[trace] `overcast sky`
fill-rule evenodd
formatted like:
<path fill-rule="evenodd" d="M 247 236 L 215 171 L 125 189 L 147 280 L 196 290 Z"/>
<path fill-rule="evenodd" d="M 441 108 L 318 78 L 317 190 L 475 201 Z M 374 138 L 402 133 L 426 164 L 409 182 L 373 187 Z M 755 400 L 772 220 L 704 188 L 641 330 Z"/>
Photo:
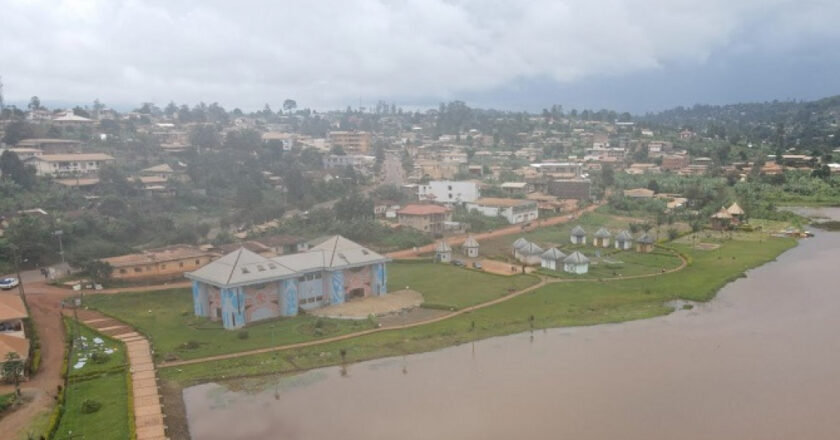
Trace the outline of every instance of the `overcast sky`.
<path fill-rule="evenodd" d="M 412 108 L 460 98 L 475 106 L 538 110 L 558 103 L 567 108 L 607 108 L 640 112 L 682 105 L 780 99 L 811 99 L 840 93 L 840 0 L 393 0 L 238 1 L 117 0 L 0 0 L 0 68 L 7 102 L 25 102 L 34 94 L 47 103 L 90 103 L 96 98 L 111 106 L 126 107 L 149 101 L 164 105 L 172 99 L 178 103 L 217 102 L 229 108 L 256 109 L 268 103 L 277 110 L 285 98 L 296 99 L 299 106 L 325 109 L 374 104 L 378 98 Z"/>

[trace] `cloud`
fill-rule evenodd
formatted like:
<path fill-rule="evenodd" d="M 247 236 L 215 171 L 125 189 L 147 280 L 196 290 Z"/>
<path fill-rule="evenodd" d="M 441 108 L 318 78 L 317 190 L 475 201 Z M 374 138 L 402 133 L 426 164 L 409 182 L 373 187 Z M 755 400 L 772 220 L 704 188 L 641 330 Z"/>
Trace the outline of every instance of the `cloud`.
<path fill-rule="evenodd" d="M 267 102 L 276 105 L 289 96 L 305 106 L 336 107 L 383 98 L 407 102 L 432 99 L 448 99 L 493 89 L 528 78 L 547 78 L 564 86 L 595 77 L 616 77 L 678 66 L 702 65 L 715 53 L 724 50 L 795 50 L 801 39 L 837 38 L 840 32 L 834 22 L 840 15 L 840 1 L 727 0 L 395 0 L 391 1 L 357 0 L 301 2 L 118 0 L 0 0 L 0 61 L 8 100 L 24 100 L 35 94 L 46 100 L 89 102 L 96 98 L 108 103 L 217 101 L 229 107 L 258 108 Z"/>

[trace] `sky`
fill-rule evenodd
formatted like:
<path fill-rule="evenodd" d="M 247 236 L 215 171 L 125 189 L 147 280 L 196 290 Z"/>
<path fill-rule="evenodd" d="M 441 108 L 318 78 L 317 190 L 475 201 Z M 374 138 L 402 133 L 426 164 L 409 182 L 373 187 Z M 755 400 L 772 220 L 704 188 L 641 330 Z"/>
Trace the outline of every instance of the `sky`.
<path fill-rule="evenodd" d="M 339 0 L 300 1 L 56 0 L 0 0 L 0 67 L 6 103 L 25 104 L 35 94 L 47 105 L 91 104 L 94 98 L 116 108 L 134 108 L 142 102 L 190 104 L 218 102 L 227 108 L 260 109 L 267 103 L 277 110 L 286 98 L 296 99 L 298 106 L 324 110 L 373 105 L 378 99 L 409 108 L 436 107 L 437 103 L 459 99 L 475 107 L 537 111 L 557 103 L 567 109 L 602 108 L 639 113 L 689 105 L 817 98 L 840 94 L 840 0 Z"/>

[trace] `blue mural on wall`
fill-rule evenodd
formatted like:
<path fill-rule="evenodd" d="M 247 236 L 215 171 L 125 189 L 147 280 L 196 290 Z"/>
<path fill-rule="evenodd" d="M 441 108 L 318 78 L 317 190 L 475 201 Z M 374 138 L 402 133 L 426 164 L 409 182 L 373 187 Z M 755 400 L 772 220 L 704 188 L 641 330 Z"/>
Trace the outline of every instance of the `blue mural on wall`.
<path fill-rule="evenodd" d="M 339 304 L 344 302 L 344 271 L 336 271 L 332 273 L 331 293 L 330 300 L 330 304 Z"/>
<path fill-rule="evenodd" d="M 284 298 L 282 302 L 283 306 L 282 314 L 285 316 L 295 316 L 298 312 L 298 304 L 297 279 L 289 279 L 282 282 L 283 288 L 283 296 Z"/>
<path fill-rule="evenodd" d="M 204 310 L 204 304 L 206 295 L 202 295 L 202 287 L 198 281 L 192 281 L 192 290 L 194 305 L 194 314 L 197 316 L 208 316 Z"/>
<path fill-rule="evenodd" d="M 245 316 L 244 312 L 245 306 L 245 300 L 242 288 L 229 288 L 225 289 L 221 289 L 222 317 L 224 327 L 228 329 L 242 327 L 245 323 Z"/>
<path fill-rule="evenodd" d="M 383 295 L 387 293 L 387 279 L 386 268 L 385 264 L 381 263 L 373 266 L 372 269 L 372 285 L 373 295 L 378 296 Z"/>

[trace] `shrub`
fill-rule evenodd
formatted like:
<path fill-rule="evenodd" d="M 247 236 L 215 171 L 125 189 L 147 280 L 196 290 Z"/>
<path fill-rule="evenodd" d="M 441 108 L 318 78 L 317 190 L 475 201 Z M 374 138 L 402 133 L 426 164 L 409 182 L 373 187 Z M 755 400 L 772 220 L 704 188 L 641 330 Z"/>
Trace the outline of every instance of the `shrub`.
<path fill-rule="evenodd" d="M 238 339 L 244 340 L 249 338 L 249 334 L 247 330 L 240 330 L 237 335 Z"/>
<path fill-rule="evenodd" d="M 191 350 L 198 349 L 200 346 L 200 342 L 194 340 L 190 340 L 181 345 L 184 349 Z"/>
<path fill-rule="evenodd" d="M 100 402 L 92 399 L 86 399 L 82 404 L 81 408 L 81 412 L 85 414 L 89 414 L 94 413 L 100 410 L 102 406 Z"/>
<path fill-rule="evenodd" d="M 91 359 L 92 363 L 97 364 L 102 364 L 107 363 L 110 358 L 110 357 L 107 353 L 96 351 L 98 352 L 94 352 L 91 356 Z"/>

